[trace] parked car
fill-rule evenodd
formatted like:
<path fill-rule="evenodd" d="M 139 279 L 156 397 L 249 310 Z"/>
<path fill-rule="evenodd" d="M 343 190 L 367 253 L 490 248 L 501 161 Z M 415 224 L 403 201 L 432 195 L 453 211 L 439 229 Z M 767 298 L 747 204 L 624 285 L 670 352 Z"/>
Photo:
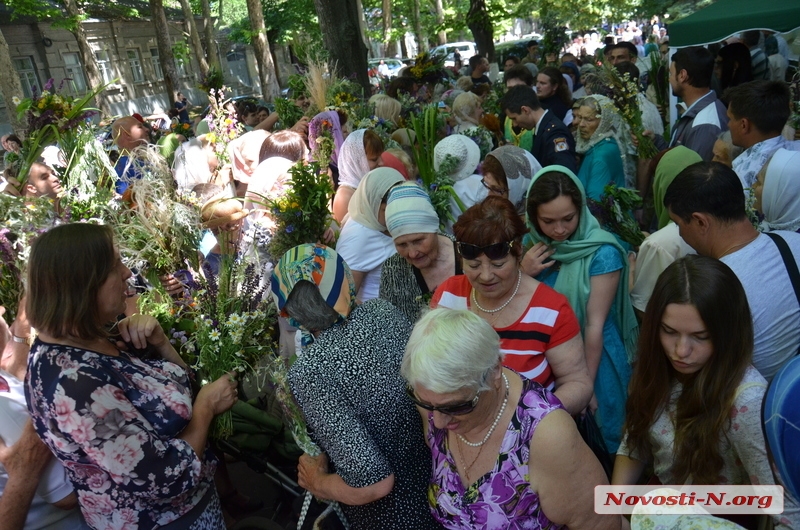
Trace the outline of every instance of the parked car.
<path fill-rule="evenodd" d="M 457 49 L 462 59 L 462 65 L 465 65 L 471 57 L 477 54 L 477 48 L 474 42 L 463 42 L 456 42 L 438 46 L 430 50 L 431 56 L 444 56 L 444 67 L 454 67 L 454 53 Z"/>
<path fill-rule="evenodd" d="M 381 60 L 387 65 L 389 71 L 388 78 L 392 78 L 398 76 L 401 69 L 405 67 L 405 65 L 400 59 L 392 58 L 383 58 L 370 59 L 368 62 L 369 69 L 375 68 L 379 67 Z"/>

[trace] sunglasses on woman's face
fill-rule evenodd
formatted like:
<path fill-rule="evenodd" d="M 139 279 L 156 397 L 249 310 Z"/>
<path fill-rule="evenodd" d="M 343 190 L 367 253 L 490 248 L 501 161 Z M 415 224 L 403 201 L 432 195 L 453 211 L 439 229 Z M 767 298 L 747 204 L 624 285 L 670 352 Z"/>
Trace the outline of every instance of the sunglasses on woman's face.
<path fill-rule="evenodd" d="M 465 415 L 470 413 L 476 408 L 479 398 L 479 392 L 472 400 L 463 403 L 443 406 L 435 406 L 419 401 L 414 392 L 413 388 L 407 385 L 406 390 L 408 395 L 414 404 L 419 407 L 432 412 L 438 411 L 439 412 L 446 415 L 455 416 Z"/>
<path fill-rule="evenodd" d="M 481 247 L 467 243 L 459 242 L 457 246 L 462 257 L 468 260 L 473 260 L 478 259 L 480 255 L 484 254 L 491 260 L 498 260 L 507 256 L 510 252 L 514 242 L 509 241 L 507 242 L 497 243 Z"/>

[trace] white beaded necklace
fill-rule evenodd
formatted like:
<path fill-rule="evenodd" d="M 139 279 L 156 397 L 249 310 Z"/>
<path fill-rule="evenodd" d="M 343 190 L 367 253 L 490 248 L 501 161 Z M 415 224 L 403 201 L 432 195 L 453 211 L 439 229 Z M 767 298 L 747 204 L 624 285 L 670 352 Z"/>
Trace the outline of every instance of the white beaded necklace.
<path fill-rule="evenodd" d="M 498 414 L 484 438 L 481 442 L 473 443 L 465 439 L 461 434 L 457 434 L 458 438 L 464 443 L 472 447 L 479 447 L 484 445 L 488 441 L 496 427 L 500 419 L 503 414 L 508 402 L 509 388 L 509 382 L 504 372 L 502 375 L 504 380 L 506 389 L 504 401 Z"/>
<path fill-rule="evenodd" d="M 471 292 L 471 298 L 472 302 L 477 308 L 483 312 L 488 313 L 496 313 L 502 311 L 514 298 L 518 292 L 521 282 L 521 277 L 522 275 L 520 270 L 518 270 L 518 278 L 515 289 L 510 298 L 504 303 L 499 307 L 495 309 L 486 309 L 480 306 L 477 300 L 474 287 Z"/>

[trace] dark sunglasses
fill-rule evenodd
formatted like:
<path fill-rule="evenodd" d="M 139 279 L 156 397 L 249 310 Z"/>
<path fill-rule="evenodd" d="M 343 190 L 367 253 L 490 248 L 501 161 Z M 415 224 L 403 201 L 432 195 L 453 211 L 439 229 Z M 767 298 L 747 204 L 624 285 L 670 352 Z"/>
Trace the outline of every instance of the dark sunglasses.
<path fill-rule="evenodd" d="M 513 246 L 513 241 L 506 241 L 508 242 L 497 243 L 481 247 L 467 243 L 459 242 L 458 245 L 459 252 L 464 259 L 471 260 L 478 259 L 480 255 L 484 254 L 491 260 L 498 260 L 507 256 L 510 252 Z"/>
<path fill-rule="evenodd" d="M 434 412 L 437 411 L 446 415 L 457 416 L 469 414 L 476 408 L 479 398 L 479 392 L 472 400 L 463 403 L 438 407 L 426 403 L 420 402 L 416 396 L 412 387 L 407 386 L 406 391 L 409 397 L 415 405 L 426 410 Z"/>

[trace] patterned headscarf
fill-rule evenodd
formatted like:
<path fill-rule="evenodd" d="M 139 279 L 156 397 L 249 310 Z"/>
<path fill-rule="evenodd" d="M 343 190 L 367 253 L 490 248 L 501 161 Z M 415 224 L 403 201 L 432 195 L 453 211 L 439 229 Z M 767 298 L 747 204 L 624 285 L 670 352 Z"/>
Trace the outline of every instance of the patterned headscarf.
<path fill-rule="evenodd" d="M 385 215 L 387 227 L 393 239 L 409 234 L 430 233 L 438 233 L 440 221 L 431 203 L 429 196 L 421 186 L 415 182 L 405 182 L 391 189 L 389 193 Z"/>
<path fill-rule="evenodd" d="M 285 311 L 286 302 L 294 287 L 301 280 L 306 280 L 315 284 L 328 305 L 338 312 L 342 319 L 346 319 L 350 312 L 355 307 L 356 297 L 355 285 L 349 268 L 341 257 L 333 249 L 321 244 L 303 244 L 291 249 L 284 254 L 273 269 L 271 285 L 272 292 L 281 315 L 285 317 L 289 316 Z M 290 319 L 290 323 L 298 328 L 297 324 Z"/>
<path fill-rule="evenodd" d="M 362 179 L 369 171 L 369 164 L 364 146 L 364 137 L 365 129 L 359 129 L 349 134 L 343 143 L 338 157 L 339 179 L 340 185 L 344 185 L 352 188 L 357 189 Z"/>
<path fill-rule="evenodd" d="M 782 483 L 795 499 L 800 498 L 800 442 L 800 394 L 800 357 L 796 357 L 784 366 L 773 379 L 764 398 L 763 415 L 765 437 L 769 451 Z"/>
<path fill-rule="evenodd" d="M 526 151 L 522 148 L 510 145 L 499 147 L 487 155 L 496 158 L 503 168 L 506 177 L 508 189 L 508 198 L 515 206 L 518 212 L 524 212 L 524 205 L 526 192 L 532 176 L 539 171 L 542 167 L 533 156 L 527 156 Z"/>

